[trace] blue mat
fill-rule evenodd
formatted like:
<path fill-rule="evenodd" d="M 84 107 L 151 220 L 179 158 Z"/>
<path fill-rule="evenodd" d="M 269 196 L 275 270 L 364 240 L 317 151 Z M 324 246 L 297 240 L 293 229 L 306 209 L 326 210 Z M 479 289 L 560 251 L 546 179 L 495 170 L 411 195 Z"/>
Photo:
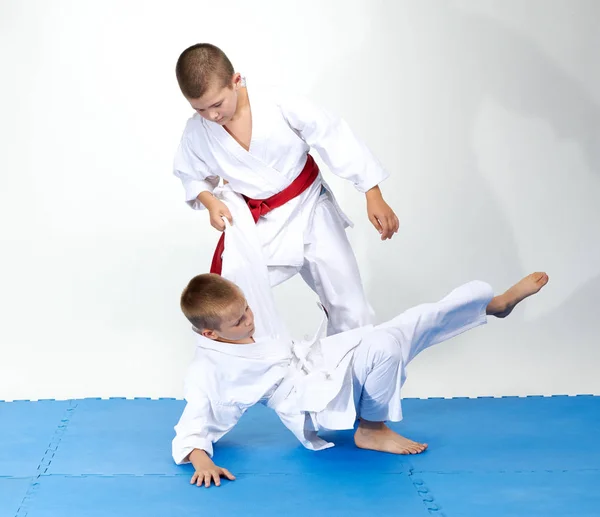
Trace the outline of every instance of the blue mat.
<path fill-rule="evenodd" d="M 405 422 L 393 426 L 398 432 L 431 445 L 426 453 L 416 456 L 397 456 L 358 450 L 352 443 L 352 431 L 326 434 L 337 446 L 321 452 L 306 451 L 268 408 L 254 407 L 241 419 L 240 424 L 215 447 L 216 463 L 231 470 L 238 479 L 209 490 L 188 485 L 192 467 L 174 465 L 170 457 L 170 441 L 184 402 L 175 400 L 117 399 L 0 403 L 0 517 L 90 516 L 143 517 L 189 514 L 197 515 L 285 517 L 312 515 L 343 516 L 488 516 L 600 516 L 600 396 L 404 400 Z"/>
<path fill-rule="evenodd" d="M 139 399 L 133 400 L 118 399 L 104 400 L 87 399 L 75 401 L 76 407 L 61 440 L 61 454 L 55 457 L 49 469 L 49 474 L 68 474 L 72 475 L 85 474 L 178 474 L 182 471 L 173 462 L 169 454 L 170 443 L 174 435 L 173 426 L 177 421 L 185 405 L 184 401 Z"/>
<path fill-rule="evenodd" d="M 0 478 L 0 517 L 15 517 L 27 495 L 27 493 L 34 480 L 27 478 Z"/>
<path fill-rule="evenodd" d="M 352 472 L 339 472 L 336 477 L 315 474 L 297 475 L 242 475 L 234 482 L 227 482 L 217 489 L 205 489 L 189 486 L 188 476 L 100 477 L 49 477 L 42 482 L 29 506 L 29 517 L 128 517 L 132 516 L 165 517 L 190 515 L 245 516 L 323 515 L 339 517 L 372 515 L 374 511 L 381 515 L 406 515 L 427 517 L 428 513 L 407 474 L 400 474 L 371 477 Z"/>
<path fill-rule="evenodd" d="M 413 477 L 413 481 L 426 494 L 430 495 L 433 505 L 447 516 L 463 516 L 467 515 L 491 516 L 566 517 L 598 517 L 600 513 L 600 470 L 590 471 L 517 472 L 507 473 L 481 472 L 454 474 L 428 473 Z"/>
<path fill-rule="evenodd" d="M 595 469 L 600 467 L 600 397 L 582 396 L 575 397 L 556 396 L 552 397 L 449 399 L 407 400 L 403 402 L 406 424 L 403 429 L 409 434 L 429 443 L 433 453 L 410 458 L 416 470 L 445 472 L 458 470 L 480 471 L 561 470 Z"/>
<path fill-rule="evenodd" d="M 55 441 L 69 418 L 69 411 L 73 403 L 65 401 L 43 401 L 35 402 L 20 401 L 8 403 L 0 403 L 0 476 L 10 475 L 16 477 L 34 476 L 38 474 L 38 468 L 45 469 L 46 465 L 41 459 L 47 459 L 51 456 Z"/>

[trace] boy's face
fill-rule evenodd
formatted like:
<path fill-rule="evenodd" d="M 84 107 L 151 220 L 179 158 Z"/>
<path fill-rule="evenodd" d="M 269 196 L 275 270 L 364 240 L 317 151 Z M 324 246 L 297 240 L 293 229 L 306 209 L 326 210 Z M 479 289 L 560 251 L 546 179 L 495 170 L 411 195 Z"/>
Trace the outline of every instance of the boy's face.
<path fill-rule="evenodd" d="M 241 74 L 235 73 L 229 85 L 222 87 L 217 83 L 209 89 L 205 95 L 198 99 L 187 99 L 193 109 L 205 119 L 219 124 L 223 126 L 230 122 L 236 111 L 237 107 L 237 102 L 238 90 L 241 85 Z"/>
<path fill-rule="evenodd" d="M 250 343 L 255 330 L 254 319 L 254 315 L 243 296 L 240 300 L 233 303 L 228 311 L 226 311 L 218 330 L 211 330 L 205 329 L 200 333 L 205 337 L 222 342 L 233 343 Z"/>

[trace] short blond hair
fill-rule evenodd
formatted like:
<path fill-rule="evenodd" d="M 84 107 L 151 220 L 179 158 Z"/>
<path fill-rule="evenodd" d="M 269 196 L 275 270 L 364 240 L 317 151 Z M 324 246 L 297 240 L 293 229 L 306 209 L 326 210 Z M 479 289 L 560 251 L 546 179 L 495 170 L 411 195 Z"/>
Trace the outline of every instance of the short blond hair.
<path fill-rule="evenodd" d="M 196 276 L 190 281 L 182 293 L 180 303 L 183 313 L 197 330 L 220 330 L 223 319 L 227 317 L 236 302 L 242 302 L 244 298 L 242 291 L 232 282 L 216 274 L 207 273 Z"/>
<path fill-rule="evenodd" d="M 192 46 L 183 51 L 176 64 L 176 77 L 181 90 L 184 96 L 189 99 L 200 99 L 215 83 L 223 87 L 230 85 L 234 74 L 234 69 L 231 62 L 223 51 L 214 45 L 206 43 L 201 43 Z"/>

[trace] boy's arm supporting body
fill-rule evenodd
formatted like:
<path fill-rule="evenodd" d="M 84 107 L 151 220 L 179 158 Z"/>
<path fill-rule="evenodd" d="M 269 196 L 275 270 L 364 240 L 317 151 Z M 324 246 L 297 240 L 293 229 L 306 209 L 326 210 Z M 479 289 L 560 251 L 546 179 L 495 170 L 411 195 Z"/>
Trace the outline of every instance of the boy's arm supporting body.
<path fill-rule="evenodd" d="M 235 479 L 228 470 L 216 465 L 212 459 L 214 453 L 213 444 L 221 438 L 235 426 L 242 414 L 241 410 L 236 406 L 212 406 L 209 397 L 192 383 L 203 373 L 192 367 L 188 376 L 188 381 L 186 389 L 186 406 L 178 423 L 175 427 L 176 436 L 172 443 L 172 454 L 176 464 L 192 463 L 195 471 L 190 483 L 209 486 L 213 479 L 217 487 L 220 483 L 219 477 L 224 476 L 230 479 Z"/>

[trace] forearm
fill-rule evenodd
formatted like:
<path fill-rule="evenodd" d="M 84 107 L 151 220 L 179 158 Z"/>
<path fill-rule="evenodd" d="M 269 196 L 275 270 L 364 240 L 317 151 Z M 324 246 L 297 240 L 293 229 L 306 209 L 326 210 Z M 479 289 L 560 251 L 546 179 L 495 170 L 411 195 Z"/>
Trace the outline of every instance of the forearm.
<path fill-rule="evenodd" d="M 211 192 L 207 191 L 202 191 L 197 197 L 198 201 L 204 205 L 209 211 L 218 201 L 218 200 Z"/>

